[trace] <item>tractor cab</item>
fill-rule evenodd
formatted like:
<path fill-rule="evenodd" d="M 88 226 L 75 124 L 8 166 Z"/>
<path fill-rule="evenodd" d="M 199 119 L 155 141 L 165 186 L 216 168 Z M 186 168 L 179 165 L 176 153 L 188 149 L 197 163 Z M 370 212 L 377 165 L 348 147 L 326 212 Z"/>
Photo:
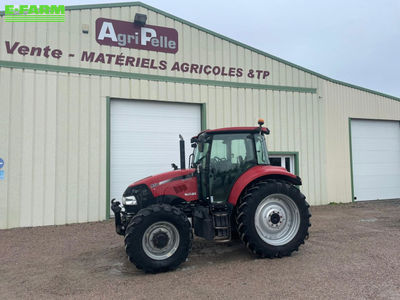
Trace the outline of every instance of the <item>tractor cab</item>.
<path fill-rule="evenodd" d="M 211 203 L 215 203 L 227 202 L 231 189 L 238 178 L 249 169 L 257 165 L 270 165 L 266 147 L 265 134 L 269 134 L 269 129 L 261 127 L 264 121 L 259 120 L 260 127 L 243 127 L 223 128 L 215 130 L 207 130 L 202 132 L 191 140 L 194 151 L 194 157 L 192 166 L 197 170 L 198 180 L 200 198 L 209 199 Z"/>

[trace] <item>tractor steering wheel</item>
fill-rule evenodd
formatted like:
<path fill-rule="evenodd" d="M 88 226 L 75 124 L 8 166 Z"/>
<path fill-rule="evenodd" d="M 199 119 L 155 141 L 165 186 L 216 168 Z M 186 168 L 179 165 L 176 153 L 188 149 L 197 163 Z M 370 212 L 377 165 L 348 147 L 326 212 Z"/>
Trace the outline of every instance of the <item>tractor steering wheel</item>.
<path fill-rule="evenodd" d="M 217 163 L 222 161 L 222 159 L 218 157 L 213 157 L 212 160 L 213 160 Z"/>
<path fill-rule="evenodd" d="M 219 169 L 221 164 L 224 161 L 221 158 L 217 157 L 213 157 L 212 159 L 211 157 L 210 165 L 214 168 L 215 168 Z"/>

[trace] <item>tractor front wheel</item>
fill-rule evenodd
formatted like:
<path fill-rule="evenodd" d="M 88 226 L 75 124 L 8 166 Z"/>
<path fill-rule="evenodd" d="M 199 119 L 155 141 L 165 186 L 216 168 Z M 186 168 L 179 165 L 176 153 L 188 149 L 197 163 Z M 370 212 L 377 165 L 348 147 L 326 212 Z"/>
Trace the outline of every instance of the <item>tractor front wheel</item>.
<path fill-rule="evenodd" d="M 247 190 L 242 196 L 238 207 L 236 220 L 238 225 L 238 231 L 241 239 L 250 251 L 261 257 L 267 257 L 271 258 L 275 257 L 290 256 L 293 251 L 297 251 L 300 246 L 308 236 L 309 220 L 311 216 L 309 212 L 309 206 L 305 200 L 305 196 L 294 186 L 283 181 L 269 180 L 257 183 Z"/>
<path fill-rule="evenodd" d="M 190 223 L 184 213 L 178 208 L 165 204 L 155 204 L 141 210 L 133 217 L 130 223 L 127 227 L 125 237 L 125 244 L 126 252 L 131 262 L 135 264 L 137 268 L 142 269 L 146 272 L 154 273 L 167 271 L 175 269 L 187 258 L 191 248 L 193 236 Z"/>

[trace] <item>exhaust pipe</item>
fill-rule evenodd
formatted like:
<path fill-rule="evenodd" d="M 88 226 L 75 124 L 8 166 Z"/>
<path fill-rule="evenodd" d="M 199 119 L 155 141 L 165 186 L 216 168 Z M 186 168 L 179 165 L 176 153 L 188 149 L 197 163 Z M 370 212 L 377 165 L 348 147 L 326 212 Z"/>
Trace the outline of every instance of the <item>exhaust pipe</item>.
<path fill-rule="evenodd" d="M 181 170 L 185 169 L 185 142 L 181 134 L 179 134 L 180 142 L 179 141 L 180 147 L 180 160 Z"/>

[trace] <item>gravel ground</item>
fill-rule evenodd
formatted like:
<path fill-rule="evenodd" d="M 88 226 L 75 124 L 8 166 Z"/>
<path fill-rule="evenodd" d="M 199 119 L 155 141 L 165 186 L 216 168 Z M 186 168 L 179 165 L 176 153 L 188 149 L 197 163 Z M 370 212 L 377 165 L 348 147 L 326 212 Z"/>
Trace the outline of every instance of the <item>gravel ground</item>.
<path fill-rule="evenodd" d="M 131 299 L 161 298 L 166 299 L 188 298 L 211 299 L 221 298 L 241 299 L 245 298 L 260 299 L 273 298 L 286 299 L 323 299 L 327 298 L 344 299 L 400 299 L 400 200 L 393 200 L 312 207 L 312 223 L 309 240 L 293 256 L 280 259 L 256 259 L 239 242 L 217 243 L 196 239 L 188 261 L 175 271 L 161 274 L 144 274 L 129 263 L 125 254 L 122 237 L 115 234 L 113 221 L 47 227 L 0 230 L 0 299 L 22 298 L 72 298 L 76 299 L 125 297 Z"/>

